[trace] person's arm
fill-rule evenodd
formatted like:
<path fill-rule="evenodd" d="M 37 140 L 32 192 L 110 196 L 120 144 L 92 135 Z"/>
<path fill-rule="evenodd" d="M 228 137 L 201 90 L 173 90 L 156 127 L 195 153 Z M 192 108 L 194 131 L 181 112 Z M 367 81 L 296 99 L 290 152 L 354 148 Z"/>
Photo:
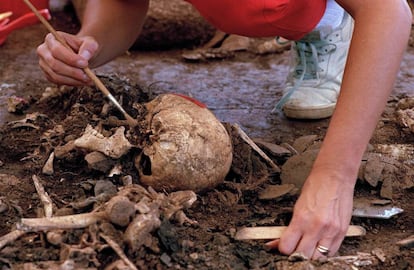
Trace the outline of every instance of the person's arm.
<path fill-rule="evenodd" d="M 337 0 L 355 20 L 354 31 L 340 93 L 334 114 L 319 154 L 314 164 L 311 172 L 296 203 L 293 216 L 288 228 L 279 241 L 273 241 L 267 244 L 271 247 L 278 247 L 283 254 L 290 254 L 294 252 L 301 252 L 310 258 L 316 259 L 323 256 L 317 249 L 318 244 L 329 248 L 329 255 L 333 255 L 339 249 L 351 219 L 354 187 L 363 154 L 371 137 L 391 91 L 409 38 L 411 23 L 411 12 L 405 0 L 391 0 L 387 1 L 373 0 Z"/>
<path fill-rule="evenodd" d="M 86 67 L 97 67 L 111 60 L 124 52 L 131 46 L 138 36 L 143 25 L 148 8 L 149 0 L 88 0 L 84 15 L 81 29 L 77 35 L 72 35 L 60 32 L 61 34 L 73 49 L 73 52 L 67 49 L 61 44 L 50 34 L 47 35 L 44 43 L 39 46 L 37 50 L 39 57 L 39 65 L 49 80 L 58 84 L 77 85 L 82 85 L 91 82 L 82 69 Z"/>
<path fill-rule="evenodd" d="M 133 44 L 141 31 L 148 8 L 149 0 L 88 0 L 83 21 L 81 31 L 76 35 L 79 37 L 85 37 L 89 36 L 94 38 L 100 46 L 97 54 L 92 60 L 90 64 L 94 67 L 99 66 L 109 61 L 123 53 Z"/>

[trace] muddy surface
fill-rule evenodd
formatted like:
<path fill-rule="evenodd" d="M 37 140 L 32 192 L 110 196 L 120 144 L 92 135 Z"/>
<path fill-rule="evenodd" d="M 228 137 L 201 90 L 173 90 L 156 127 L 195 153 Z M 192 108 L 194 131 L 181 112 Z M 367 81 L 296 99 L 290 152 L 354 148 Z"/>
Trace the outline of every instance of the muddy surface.
<path fill-rule="evenodd" d="M 283 174 L 303 174 L 306 163 L 324 136 L 329 120 L 305 122 L 285 119 L 281 114 L 271 112 L 282 91 L 288 66 L 288 53 L 260 55 L 249 52 L 237 52 L 229 59 L 191 63 L 183 61 L 181 49 L 158 51 L 133 51 L 96 70 L 118 100 L 122 100 L 129 113 L 138 118 L 141 112 L 133 103 L 143 103 L 162 93 L 175 92 L 194 97 L 207 105 L 228 128 L 234 143 L 234 162 L 225 182 L 213 190 L 198 194 L 194 203 L 170 219 L 161 211 L 159 224 L 145 234 L 145 241 L 133 245 L 124 239 L 125 227 L 104 222 L 79 229 L 58 230 L 58 235 L 63 236 L 61 241 L 52 241 L 45 232 L 30 232 L 6 244 L 0 251 L 0 264 L 3 269 L 58 269 L 63 263 L 67 269 L 128 269 L 124 261 L 116 267 L 108 268 L 113 263 L 119 261 L 119 252 L 108 246 L 107 234 L 119 246 L 129 260 L 139 269 L 414 269 L 414 249 L 400 246 L 396 243 L 414 234 L 414 161 L 414 126 L 408 110 L 413 110 L 414 48 L 408 47 L 391 97 L 372 138 L 371 143 L 363 160 L 355 194 L 356 205 L 371 205 L 381 199 L 381 203 L 401 208 L 404 212 L 388 219 L 353 217 L 352 224 L 363 226 L 368 231 L 364 237 L 346 239 L 336 257 L 327 261 L 315 262 L 296 260 L 265 249 L 262 241 L 236 241 L 234 235 L 238 228 L 246 226 L 275 225 L 288 225 L 297 194 L 291 190 L 278 197 L 265 196 L 266 192 L 282 183 Z M 37 65 L 35 49 L 47 32 L 40 24 L 10 34 L 5 44 L 0 47 L 0 150 L 0 237 L 13 231 L 22 218 L 31 218 L 44 216 L 42 203 L 33 183 L 33 174 L 38 179 L 52 200 L 54 216 L 91 212 L 110 198 L 85 203 L 95 196 L 98 183 L 109 182 L 116 188 L 111 195 L 133 184 L 140 185 L 138 173 L 133 165 L 134 157 L 141 151 L 137 148 L 120 158 L 110 160 L 110 165 L 122 164 L 122 172 L 109 176 L 105 170 L 91 169 L 84 159 L 85 151 L 76 149 L 55 160 L 52 173 L 45 174 L 42 170 L 52 151 L 81 136 L 88 124 L 101 127 L 109 137 L 120 124 L 115 118 L 122 119 L 122 115 L 113 107 L 106 108 L 107 103 L 98 90 L 90 88 L 64 88 L 47 98 L 41 98 L 47 87 L 55 87 L 44 79 Z M 245 143 L 234 129 L 234 123 L 238 125 L 265 150 L 268 156 L 283 170 L 279 173 Z M 58 13 L 52 22 L 56 28 L 75 32 L 77 23 L 70 12 Z M 28 102 L 16 113 L 7 112 L 9 98 L 14 95 L 23 98 Z M 143 143 L 143 131 L 137 128 L 128 132 L 128 138 L 135 146 Z M 303 163 L 293 164 L 291 157 L 302 157 Z M 152 199 L 162 196 L 152 194 Z"/>

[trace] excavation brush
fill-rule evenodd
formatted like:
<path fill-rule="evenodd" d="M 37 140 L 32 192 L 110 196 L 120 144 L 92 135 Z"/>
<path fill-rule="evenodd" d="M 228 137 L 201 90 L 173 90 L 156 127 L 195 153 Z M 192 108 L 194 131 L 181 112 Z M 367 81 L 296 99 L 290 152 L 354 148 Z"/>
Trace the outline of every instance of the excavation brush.
<path fill-rule="evenodd" d="M 128 122 L 131 127 L 137 126 L 137 121 L 128 114 L 119 103 L 105 86 L 102 82 L 94 73 L 90 68 L 87 67 L 83 69 L 87 75 L 95 84 L 98 89 L 111 101 L 124 116 Z M 71 47 L 68 44 L 65 39 L 63 39 L 49 23 L 39 12 L 33 5 L 29 0 L 23 0 L 27 6 L 31 9 L 41 22 L 55 38 L 57 40 L 68 49 L 73 51 Z"/>

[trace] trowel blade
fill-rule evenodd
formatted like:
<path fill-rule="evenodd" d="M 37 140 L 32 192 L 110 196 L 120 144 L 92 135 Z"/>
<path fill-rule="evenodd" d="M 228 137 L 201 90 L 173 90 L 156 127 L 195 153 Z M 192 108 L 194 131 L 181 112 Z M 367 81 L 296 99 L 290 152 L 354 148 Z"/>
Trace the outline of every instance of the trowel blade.
<path fill-rule="evenodd" d="M 391 206 L 386 206 L 368 205 L 370 206 L 360 207 L 354 208 L 353 212 L 353 216 L 356 217 L 374 218 L 381 219 L 388 219 L 395 215 L 402 213 L 404 210 L 400 208 Z"/>

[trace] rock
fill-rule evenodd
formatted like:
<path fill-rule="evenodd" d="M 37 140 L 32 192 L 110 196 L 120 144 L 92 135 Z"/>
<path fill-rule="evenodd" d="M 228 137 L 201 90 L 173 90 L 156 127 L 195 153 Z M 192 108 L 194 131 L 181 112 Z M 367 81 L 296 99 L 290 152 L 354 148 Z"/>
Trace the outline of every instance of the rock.
<path fill-rule="evenodd" d="M 107 194 L 111 196 L 115 195 L 117 192 L 117 187 L 111 182 L 107 180 L 98 180 L 94 186 L 94 195 L 97 196 L 101 195 L 102 194 Z"/>
<path fill-rule="evenodd" d="M 382 198 L 391 199 L 392 199 L 393 195 L 393 185 L 392 187 L 393 179 L 391 178 L 386 178 L 383 182 L 381 188 L 380 195 Z"/>
<path fill-rule="evenodd" d="M 285 164 L 281 167 L 281 180 L 282 184 L 294 184 L 297 188 L 301 189 L 312 168 L 314 162 L 316 158 L 319 151 L 317 150 L 310 150 L 294 156 L 293 156 L 287 160 Z"/>
<path fill-rule="evenodd" d="M 254 141 L 259 147 L 268 152 L 272 155 L 278 158 L 283 158 L 288 157 L 292 155 L 292 152 L 290 151 L 286 148 L 273 143 L 267 142 L 261 139 L 254 139 Z"/>
<path fill-rule="evenodd" d="M 297 189 L 294 184 L 285 184 L 283 185 L 270 185 L 266 186 L 264 190 L 259 193 L 259 199 L 264 200 L 280 199 L 287 195 L 292 195 L 296 193 Z"/>
<path fill-rule="evenodd" d="M 299 153 L 305 152 L 308 148 L 309 147 L 314 144 L 318 136 L 316 135 L 305 135 L 307 136 L 302 136 L 296 139 L 292 145 L 297 151 Z"/>
<path fill-rule="evenodd" d="M 366 165 L 364 169 L 364 180 L 368 182 L 372 187 L 377 187 L 378 183 L 382 181 L 382 172 L 385 165 L 385 164 L 382 160 L 380 155 L 377 155 L 373 154 L 371 155 L 370 155 L 366 163 Z"/>

